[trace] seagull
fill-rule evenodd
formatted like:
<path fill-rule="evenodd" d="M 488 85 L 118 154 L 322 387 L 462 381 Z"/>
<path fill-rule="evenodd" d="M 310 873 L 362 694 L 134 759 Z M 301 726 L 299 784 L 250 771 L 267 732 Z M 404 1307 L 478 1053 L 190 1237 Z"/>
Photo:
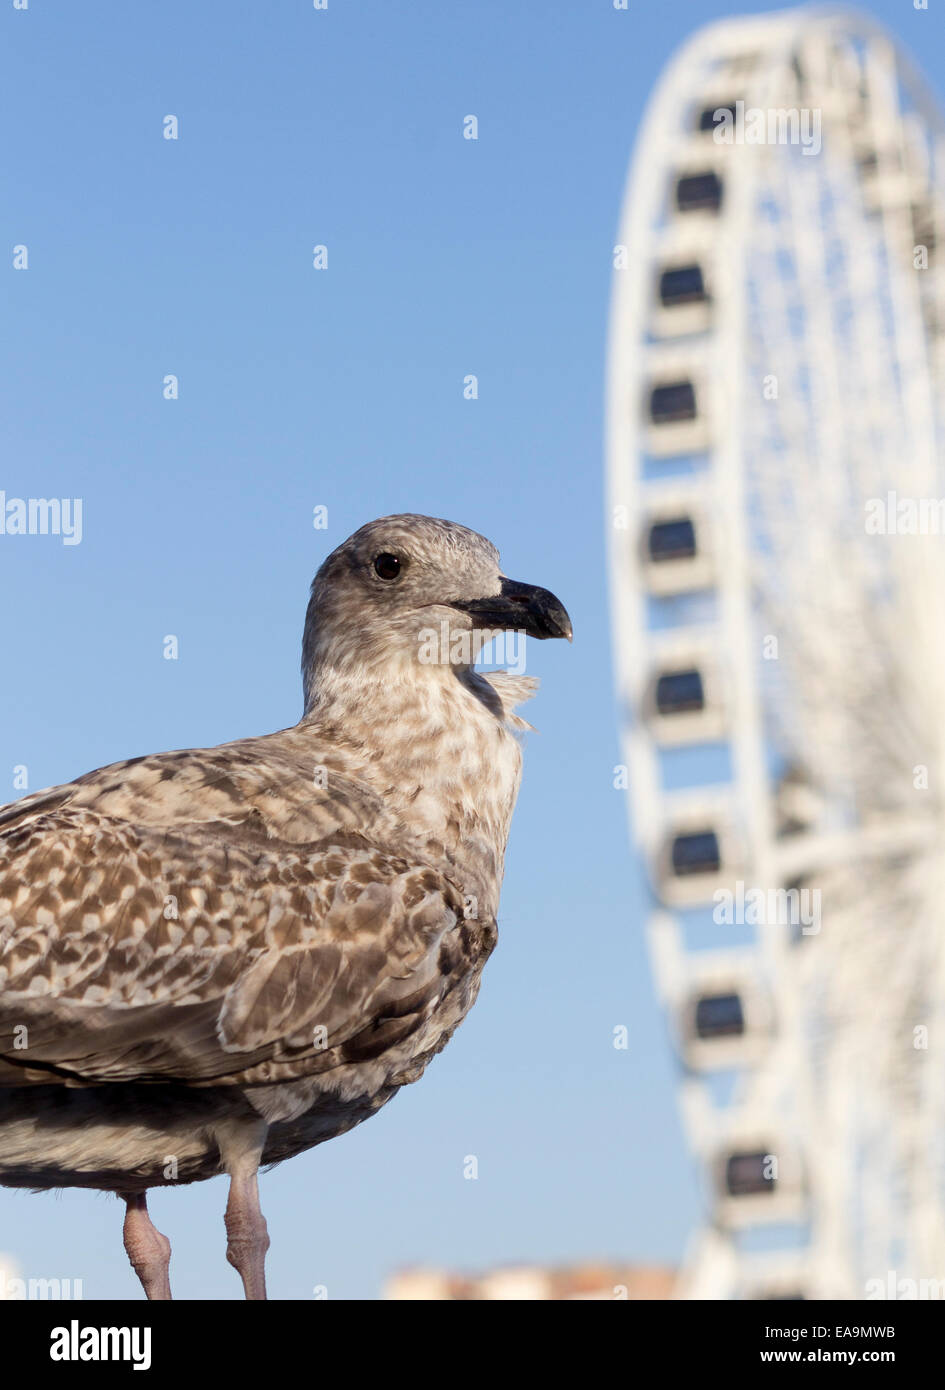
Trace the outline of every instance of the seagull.
<path fill-rule="evenodd" d="M 483 645 L 503 631 L 572 640 L 571 619 L 552 592 L 504 577 L 496 548 L 483 536 L 453 522 L 406 513 L 368 522 L 329 555 L 313 579 L 303 635 L 304 713 L 294 727 L 209 748 L 166 752 L 118 762 L 0 808 L 0 1185 L 38 1190 L 77 1186 L 113 1192 L 125 1201 L 124 1247 L 148 1299 L 170 1299 L 170 1243 L 149 1219 L 147 1191 L 228 1174 L 227 1259 L 240 1275 L 247 1300 L 265 1299 L 266 1224 L 259 1203 L 257 1172 L 352 1129 L 420 1076 L 472 1007 L 493 946 L 506 843 L 521 774 L 521 734 L 531 727 L 514 711 L 538 686 L 530 676 L 474 669 Z"/>

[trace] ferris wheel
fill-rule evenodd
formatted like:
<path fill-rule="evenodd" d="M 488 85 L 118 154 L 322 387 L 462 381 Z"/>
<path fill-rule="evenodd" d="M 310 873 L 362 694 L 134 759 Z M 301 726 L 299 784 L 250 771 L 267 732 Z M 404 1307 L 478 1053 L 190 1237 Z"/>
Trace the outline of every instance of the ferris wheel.
<path fill-rule="evenodd" d="M 608 522 L 617 679 L 633 836 L 652 887 L 650 958 L 679 1061 L 683 1121 L 700 1176 L 704 1219 L 685 1260 L 683 1295 L 698 1298 L 921 1297 L 922 1281 L 945 1281 L 945 524 L 945 378 L 945 139 L 940 114 L 905 57 L 881 29 L 852 13 L 798 10 L 716 23 L 694 35 L 665 69 L 638 134 L 615 256 L 608 376 Z"/>

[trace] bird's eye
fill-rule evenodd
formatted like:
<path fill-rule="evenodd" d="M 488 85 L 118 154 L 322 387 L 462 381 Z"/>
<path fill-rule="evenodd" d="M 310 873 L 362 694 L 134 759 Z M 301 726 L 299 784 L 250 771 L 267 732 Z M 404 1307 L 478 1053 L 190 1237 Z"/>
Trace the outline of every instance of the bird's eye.
<path fill-rule="evenodd" d="M 374 570 L 380 578 L 388 581 L 396 579 L 401 571 L 401 560 L 395 555 L 388 553 L 382 553 L 374 559 Z"/>

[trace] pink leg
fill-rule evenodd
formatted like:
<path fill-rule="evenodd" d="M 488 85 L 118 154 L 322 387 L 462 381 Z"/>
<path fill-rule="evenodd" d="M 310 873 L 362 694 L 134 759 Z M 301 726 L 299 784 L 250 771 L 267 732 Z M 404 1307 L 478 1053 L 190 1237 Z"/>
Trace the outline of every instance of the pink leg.
<path fill-rule="evenodd" d="M 256 1163 L 254 1157 L 248 1163 L 244 1161 L 230 1170 L 229 1196 L 224 1219 L 228 1238 L 227 1258 L 240 1274 L 247 1300 L 265 1300 L 267 1296 L 265 1278 L 265 1256 L 270 1244 L 266 1222 L 260 1210 Z"/>
<path fill-rule="evenodd" d="M 123 1232 L 125 1250 L 149 1300 L 170 1300 L 169 1265 L 171 1248 L 168 1239 L 153 1226 L 148 1212 L 146 1193 L 122 1195 L 126 1205 Z"/>

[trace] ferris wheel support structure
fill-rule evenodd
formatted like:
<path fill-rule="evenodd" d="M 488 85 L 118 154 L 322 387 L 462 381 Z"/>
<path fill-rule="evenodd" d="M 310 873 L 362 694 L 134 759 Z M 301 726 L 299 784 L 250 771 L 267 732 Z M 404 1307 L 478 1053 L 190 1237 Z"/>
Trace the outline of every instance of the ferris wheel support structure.
<path fill-rule="evenodd" d="M 648 107 L 632 162 L 615 259 L 608 375 L 608 529 L 618 692 L 635 840 L 653 886 L 649 937 L 654 972 L 680 1057 L 682 1115 L 703 1183 L 705 1223 L 688 1257 L 683 1287 L 691 1297 L 866 1297 L 875 1278 L 945 1279 L 945 947 L 942 928 L 945 665 L 939 635 L 945 608 L 944 536 L 870 534 L 863 512 L 892 491 L 908 499 L 945 498 L 945 146 L 940 115 L 912 68 L 880 28 L 847 12 L 796 11 L 718 23 L 696 34 L 669 64 Z M 737 922 L 719 921 L 720 903 L 755 907 Z M 803 894 L 823 905 L 814 923 L 799 920 Z"/>

